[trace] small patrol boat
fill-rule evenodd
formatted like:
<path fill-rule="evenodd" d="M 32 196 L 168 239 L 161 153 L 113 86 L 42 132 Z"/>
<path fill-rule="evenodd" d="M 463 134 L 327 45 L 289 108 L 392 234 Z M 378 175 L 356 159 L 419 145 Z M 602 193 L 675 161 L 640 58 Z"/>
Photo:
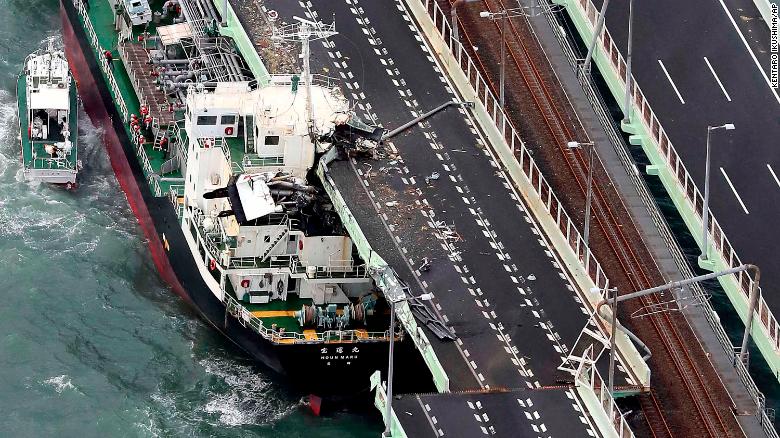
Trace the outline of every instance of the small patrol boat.
<path fill-rule="evenodd" d="M 75 187 L 78 172 L 81 166 L 78 158 L 77 143 L 77 90 L 64 51 L 54 49 L 53 42 L 49 41 L 48 46 L 31 54 L 26 58 L 23 71 L 19 75 L 17 83 L 17 96 L 19 117 L 21 156 L 25 179 L 63 185 L 70 189 Z"/>

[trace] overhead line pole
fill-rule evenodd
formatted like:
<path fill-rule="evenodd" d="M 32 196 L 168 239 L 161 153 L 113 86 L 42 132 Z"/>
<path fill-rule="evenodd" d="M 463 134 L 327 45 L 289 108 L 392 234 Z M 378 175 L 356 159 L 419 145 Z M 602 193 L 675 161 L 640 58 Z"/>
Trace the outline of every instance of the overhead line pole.
<path fill-rule="evenodd" d="M 590 64 L 592 59 L 596 44 L 603 28 L 605 20 L 605 14 L 607 10 L 609 4 L 609 0 L 604 0 L 596 25 L 594 29 L 594 33 L 591 39 L 585 61 L 584 62 L 581 71 L 586 74 L 589 72 Z"/>
<path fill-rule="evenodd" d="M 628 38 L 627 47 L 626 73 L 625 80 L 626 85 L 624 103 L 624 123 L 631 123 L 631 108 L 632 110 L 631 101 L 632 93 L 631 89 L 632 85 L 632 57 L 633 35 L 633 18 L 634 10 L 633 6 L 634 0 L 629 0 Z"/>

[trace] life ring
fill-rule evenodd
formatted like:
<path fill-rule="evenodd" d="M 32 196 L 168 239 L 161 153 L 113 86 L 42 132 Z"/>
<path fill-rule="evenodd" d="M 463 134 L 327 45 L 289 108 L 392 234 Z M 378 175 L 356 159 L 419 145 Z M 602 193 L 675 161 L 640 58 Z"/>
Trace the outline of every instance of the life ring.
<path fill-rule="evenodd" d="M 216 269 L 216 260 L 214 259 L 210 259 L 209 267 L 211 271 L 217 270 Z"/>
<path fill-rule="evenodd" d="M 276 289 L 277 294 L 281 295 L 283 292 L 284 288 L 284 284 L 282 280 L 281 279 L 277 282 Z"/>
<path fill-rule="evenodd" d="M 230 136 L 233 135 L 234 130 L 232 126 L 227 126 L 224 131 L 226 135 Z"/>
<path fill-rule="evenodd" d="M 299 240 L 298 244 L 299 250 L 300 251 L 302 251 L 304 247 L 304 245 L 303 240 Z"/>
<path fill-rule="evenodd" d="M 246 288 L 248 288 L 250 284 L 250 280 L 246 278 L 241 280 L 241 287 Z"/>

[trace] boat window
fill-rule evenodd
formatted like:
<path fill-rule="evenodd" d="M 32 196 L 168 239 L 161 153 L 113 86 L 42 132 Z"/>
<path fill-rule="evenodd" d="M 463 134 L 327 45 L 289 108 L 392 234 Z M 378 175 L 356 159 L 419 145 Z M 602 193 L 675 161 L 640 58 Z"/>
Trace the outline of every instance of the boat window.
<path fill-rule="evenodd" d="M 236 123 L 236 116 L 234 115 L 222 115 L 221 118 L 220 124 L 223 125 L 232 125 Z"/>
<path fill-rule="evenodd" d="M 197 125 L 216 125 L 217 123 L 217 116 L 198 116 L 197 119 Z"/>
<path fill-rule="evenodd" d="M 277 135 L 267 135 L 269 136 L 265 136 L 265 140 L 264 143 L 265 145 L 274 146 L 279 145 L 280 137 Z"/>

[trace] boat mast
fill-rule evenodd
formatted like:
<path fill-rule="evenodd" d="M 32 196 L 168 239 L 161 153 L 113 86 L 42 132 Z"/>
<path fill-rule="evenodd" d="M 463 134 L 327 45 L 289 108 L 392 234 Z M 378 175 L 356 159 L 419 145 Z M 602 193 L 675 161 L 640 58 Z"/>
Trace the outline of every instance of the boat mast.
<path fill-rule="evenodd" d="M 310 68 L 310 41 L 328 38 L 338 33 L 335 30 L 335 22 L 328 25 L 321 22 L 314 22 L 300 17 L 294 16 L 294 20 L 298 21 L 298 24 L 287 25 L 280 28 L 275 28 L 274 31 L 273 39 L 300 42 L 302 45 L 302 50 L 301 57 L 303 61 L 303 66 L 302 79 L 304 82 L 306 98 L 306 117 L 309 135 L 312 141 L 315 141 L 317 132 L 314 126 L 312 102 L 312 76 Z"/>

